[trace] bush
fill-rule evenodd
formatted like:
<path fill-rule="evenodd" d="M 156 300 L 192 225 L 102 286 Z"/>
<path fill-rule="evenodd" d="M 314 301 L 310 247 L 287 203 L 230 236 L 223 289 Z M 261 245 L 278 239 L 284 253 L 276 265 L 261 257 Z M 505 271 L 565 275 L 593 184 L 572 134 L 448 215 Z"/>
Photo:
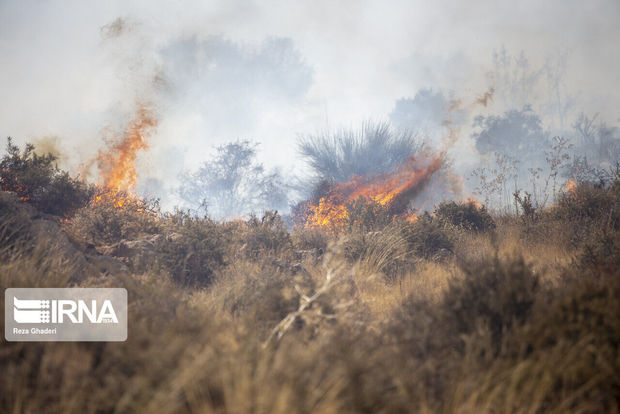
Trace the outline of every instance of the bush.
<path fill-rule="evenodd" d="M 292 241 L 295 249 L 303 251 L 311 251 L 317 256 L 322 255 L 327 249 L 331 237 L 325 230 L 319 227 L 311 227 L 297 226 L 292 234 Z"/>
<path fill-rule="evenodd" d="M 478 406 L 494 412 L 508 412 L 512 401 L 512 412 L 516 403 L 524 404 L 523 396 L 537 395 L 535 399 L 527 399 L 530 412 L 617 412 L 620 393 L 618 346 L 620 342 L 620 280 L 617 267 L 594 272 L 586 278 L 579 269 L 566 276 L 562 285 L 542 296 L 535 306 L 527 323 L 519 327 L 505 337 L 502 351 L 496 360 L 482 373 L 479 385 L 471 385 L 475 390 Z"/>
<path fill-rule="evenodd" d="M 68 232 L 76 239 L 95 246 L 116 243 L 122 240 L 134 240 L 145 234 L 156 234 L 162 231 L 162 223 L 157 214 L 158 208 L 156 203 L 131 197 L 126 194 L 121 192 L 114 194 L 107 194 L 95 202 L 78 210 L 67 226 Z M 118 205 L 118 199 L 123 200 L 123 206 Z"/>
<path fill-rule="evenodd" d="M 552 217 L 572 224 L 581 223 L 586 224 L 595 222 L 614 229 L 620 229 L 620 188 L 615 181 L 611 185 L 597 184 L 586 182 L 577 183 L 574 188 L 561 194 L 555 206 L 551 209 L 550 213 Z"/>
<path fill-rule="evenodd" d="M 246 223 L 245 231 L 241 236 L 244 243 L 244 251 L 250 257 L 257 258 L 262 254 L 277 254 L 291 249 L 292 245 L 291 238 L 280 216 L 277 212 L 266 211 L 261 219 L 253 215 L 250 218 Z"/>
<path fill-rule="evenodd" d="M 170 273 L 173 280 L 182 285 L 194 286 L 199 285 L 203 286 L 211 283 L 215 272 L 226 264 L 225 254 L 230 247 L 230 240 L 225 237 L 226 229 L 209 218 L 199 218 L 192 216 L 185 212 L 177 212 L 167 218 L 169 231 L 173 230 L 164 243 L 159 243 L 156 248 L 157 264 L 164 270 Z"/>
<path fill-rule="evenodd" d="M 19 147 L 13 145 L 12 140 L 8 137 L 7 148 L 7 153 L 0 162 L 0 189 L 16 194 L 20 200 L 30 203 L 41 212 L 59 216 L 71 216 L 75 210 L 86 205 L 91 198 L 94 192 L 92 187 L 77 179 L 71 178 L 68 173 L 60 170 L 55 163 L 56 157 L 50 154 L 40 156 L 35 153 L 33 145 L 27 144 L 20 155 Z"/>
<path fill-rule="evenodd" d="M 385 281 L 392 282 L 402 273 L 401 271 L 408 268 L 412 265 L 411 258 L 407 251 L 408 243 L 403 235 L 400 223 L 395 223 L 379 231 L 370 232 L 356 231 L 350 232 L 342 241 L 342 253 L 349 262 L 357 264 L 356 269 L 358 276 L 369 277 L 383 273 Z"/>
<path fill-rule="evenodd" d="M 297 308 L 299 300 L 299 295 L 293 288 L 295 280 L 292 274 L 281 268 L 265 262 L 258 264 L 248 261 L 238 261 L 223 269 L 211 291 L 217 299 L 215 305 L 218 310 L 222 310 L 238 319 L 246 319 L 248 327 L 261 336 L 261 340 L 265 340 L 270 331 L 289 313 Z"/>
<path fill-rule="evenodd" d="M 348 225 L 349 229 L 354 229 L 364 231 L 377 231 L 382 229 L 391 223 L 392 217 L 387 207 L 380 204 L 372 200 L 368 200 L 361 195 L 357 200 L 347 205 L 348 221 Z"/>
<path fill-rule="evenodd" d="M 393 169 L 407 160 L 411 154 L 419 151 L 421 146 L 417 141 L 415 135 L 407 131 L 401 132 L 395 132 L 388 123 L 375 123 L 367 122 L 358 130 L 342 130 L 331 133 L 318 134 L 304 137 L 299 141 L 299 151 L 306 159 L 315 176 L 320 179 L 325 179 L 335 183 L 347 181 L 354 176 L 371 176 Z"/>
<path fill-rule="evenodd" d="M 495 223 L 484 205 L 479 206 L 473 201 L 460 202 L 448 201 L 443 202 L 435 209 L 434 214 L 439 223 L 444 226 L 453 226 L 459 228 L 480 232 L 488 231 L 495 228 Z"/>
<path fill-rule="evenodd" d="M 591 273 L 605 269 L 612 270 L 620 268 L 620 232 L 617 231 L 613 232 L 606 229 L 599 229 L 585 244 L 578 258 L 578 267 Z"/>
<path fill-rule="evenodd" d="M 522 258 L 508 259 L 503 261 L 496 257 L 476 263 L 463 264 L 460 266 L 464 273 L 465 278 L 454 280 L 450 285 L 441 305 L 446 319 L 444 323 L 455 336 L 473 334 L 482 329 L 488 331 L 491 336 L 491 348 L 495 354 L 501 349 L 502 339 L 506 333 L 512 329 L 513 325 L 521 325 L 529 318 L 540 284 L 539 279 Z"/>
<path fill-rule="evenodd" d="M 438 220 L 432 217 L 427 213 L 425 213 L 414 222 L 403 222 L 403 228 L 404 236 L 408 244 L 408 250 L 415 256 L 429 260 L 442 260 L 449 256 L 453 251 L 453 242 L 447 230 L 439 224 Z"/>
<path fill-rule="evenodd" d="M 19 201 L 15 195 L 5 192 L 0 191 L 0 259 L 5 259 L 15 252 L 23 252 L 28 250 L 29 242 L 32 236 L 31 232 L 32 216 L 34 212 L 32 208 L 29 208 Z"/>

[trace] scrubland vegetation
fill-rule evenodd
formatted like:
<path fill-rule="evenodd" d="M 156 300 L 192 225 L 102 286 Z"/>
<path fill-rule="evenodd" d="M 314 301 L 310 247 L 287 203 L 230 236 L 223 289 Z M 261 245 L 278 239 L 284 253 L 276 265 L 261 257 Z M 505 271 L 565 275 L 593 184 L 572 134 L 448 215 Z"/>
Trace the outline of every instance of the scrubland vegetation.
<path fill-rule="evenodd" d="M 129 293 L 129 337 L 125 343 L 24 343 L 3 341 L 0 351 L 0 412 L 120 412 L 334 413 L 361 412 L 520 413 L 620 412 L 620 176 L 612 171 L 606 180 L 578 182 L 545 208 L 535 207 L 527 197 L 516 193 L 516 213 L 491 214 L 475 202 L 445 202 L 414 220 L 391 217 L 384 207 L 360 198 L 341 232 L 299 225 L 290 228 L 275 211 L 245 220 L 218 221 L 181 211 L 163 213 L 154 202 L 120 194 L 106 195 L 53 167 L 53 159 L 11 146 L 0 167 L 0 282 L 2 287 L 125 287 Z"/>

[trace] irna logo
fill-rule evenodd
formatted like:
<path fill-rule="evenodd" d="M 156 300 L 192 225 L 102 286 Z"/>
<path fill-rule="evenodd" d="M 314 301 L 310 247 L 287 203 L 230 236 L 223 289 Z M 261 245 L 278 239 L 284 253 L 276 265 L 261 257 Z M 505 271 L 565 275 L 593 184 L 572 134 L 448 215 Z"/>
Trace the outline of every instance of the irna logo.
<path fill-rule="evenodd" d="M 13 317 L 16 323 L 63 323 L 66 321 L 73 323 L 83 323 L 87 321 L 91 323 L 118 323 L 118 319 L 110 300 L 104 300 L 99 306 L 96 300 L 91 300 L 89 305 L 85 300 L 51 299 L 36 300 L 28 299 L 24 300 L 13 297 L 14 311 Z"/>
<path fill-rule="evenodd" d="M 123 288 L 10 288 L 5 290 L 5 338 L 9 341 L 125 341 L 127 337 L 127 291 Z"/>

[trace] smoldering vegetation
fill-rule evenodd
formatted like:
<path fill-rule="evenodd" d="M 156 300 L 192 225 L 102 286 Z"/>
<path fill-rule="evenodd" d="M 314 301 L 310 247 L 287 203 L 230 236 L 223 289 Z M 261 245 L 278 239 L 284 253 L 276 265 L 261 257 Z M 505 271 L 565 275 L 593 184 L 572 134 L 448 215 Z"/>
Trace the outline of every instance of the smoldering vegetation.
<path fill-rule="evenodd" d="M 314 225 L 303 214 L 299 223 L 272 211 L 233 220 L 219 220 L 182 210 L 165 212 L 152 200 L 140 199 L 126 192 L 86 184 L 55 167 L 53 155 L 37 155 L 31 146 L 21 150 L 10 143 L 0 165 L 0 282 L 2 287 L 125 287 L 129 293 L 129 337 L 125 343 L 3 343 L 0 354 L 0 411 L 5 412 L 428 412 L 618 412 L 620 357 L 620 173 L 617 168 L 603 169 L 607 154 L 587 161 L 598 174 L 575 178 L 571 186 L 560 185 L 544 206 L 526 188 L 514 192 L 511 209 L 489 208 L 478 200 L 443 201 L 428 211 L 391 209 L 393 190 L 423 183 L 425 191 L 432 191 L 431 181 L 417 180 L 431 170 L 421 168 L 399 169 L 407 151 L 421 156 L 409 135 L 391 135 L 380 125 L 374 129 L 366 126 L 362 133 L 310 138 L 300 145 L 318 166 L 311 206 L 334 204 L 328 210 L 317 210 L 328 223 L 337 217 L 339 226 Z M 207 195 L 248 185 L 256 195 L 271 176 L 252 162 L 254 147 L 244 141 L 217 149 L 220 169 L 234 166 L 241 177 L 222 174 L 219 169 L 206 167 L 187 179 L 196 182 Z M 338 204 L 333 191 L 364 173 L 364 196 Z M 560 179 L 574 159 L 558 155 L 561 165 L 549 165 L 546 180 Z M 479 121 L 487 129 L 512 120 L 513 113 Z M 370 157 L 392 161 L 371 166 L 378 171 L 362 171 Z M 589 134 L 598 143 L 608 133 L 600 125 Z M 377 186 L 403 182 L 407 185 L 388 189 Z M 385 158 L 368 151 L 373 147 L 386 152 Z M 252 203 L 232 193 L 233 202 Z"/>

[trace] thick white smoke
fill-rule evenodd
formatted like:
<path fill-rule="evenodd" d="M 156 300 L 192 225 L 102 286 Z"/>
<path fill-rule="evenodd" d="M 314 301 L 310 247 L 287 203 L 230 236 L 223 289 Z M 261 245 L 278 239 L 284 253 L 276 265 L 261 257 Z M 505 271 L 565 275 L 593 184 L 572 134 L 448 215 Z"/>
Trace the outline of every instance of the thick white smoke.
<path fill-rule="evenodd" d="M 0 2 L 0 87 L 4 99 L 0 119 L 0 136 L 14 136 L 18 143 L 54 136 L 66 154 L 66 166 L 74 169 L 94 156 L 108 130 L 119 130 L 131 118 L 138 102 L 151 103 L 160 120 L 149 151 L 140 158 L 141 187 L 162 198 L 168 207 L 179 201 L 168 197 L 181 170 L 196 167 L 216 145 L 241 138 L 261 142 L 260 160 L 269 167 L 279 166 L 289 173 L 299 171 L 295 145 L 298 135 L 332 127 L 358 127 L 363 120 L 393 118 L 398 111 L 397 99 L 414 99 L 420 91 L 430 87 L 446 99 L 472 100 L 492 86 L 497 86 L 492 106 L 476 110 L 483 114 L 497 114 L 529 102 L 550 128 L 560 132 L 581 110 L 616 123 L 620 92 L 615 83 L 620 53 L 613 40 L 619 38 L 620 3 L 613 0 L 584 2 L 573 0 L 502 2 L 490 1 L 352 1 L 264 2 L 241 1 L 165 3 L 112 1 L 108 2 L 45 1 Z M 472 118 L 466 118 L 459 127 L 458 162 L 471 165 L 478 157 L 470 138 Z M 522 50 L 529 63 L 527 74 L 539 77 L 502 79 L 502 48 L 508 51 L 513 71 Z M 438 117 L 434 113 L 422 126 L 430 128 Z M 561 83 L 551 88 L 549 80 L 560 79 Z M 565 103 L 565 117 L 556 109 Z M 508 88 L 515 79 L 523 83 Z"/>

